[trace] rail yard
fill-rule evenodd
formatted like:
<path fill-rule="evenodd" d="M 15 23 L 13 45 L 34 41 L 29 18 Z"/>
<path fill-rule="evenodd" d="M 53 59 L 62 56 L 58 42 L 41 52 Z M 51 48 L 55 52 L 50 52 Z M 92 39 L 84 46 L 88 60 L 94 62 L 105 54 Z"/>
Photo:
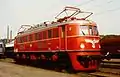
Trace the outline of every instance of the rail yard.
<path fill-rule="evenodd" d="M 72 72 L 74 71 L 70 72 L 68 70 L 64 69 L 55 68 L 53 67 L 51 68 L 47 66 L 44 66 L 44 67 L 40 65 L 34 65 L 34 64 L 32 65 L 28 63 L 17 63 L 17 65 L 13 58 L 9 57 L 9 58 L 0 59 L 0 65 L 1 63 L 0 67 L 1 65 L 0 76 L 3 77 L 7 77 L 5 76 L 12 77 L 24 77 L 28 76 L 32 77 L 35 76 L 33 77 L 38 77 L 42 75 L 42 77 L 48 77 L 46 76 L 53 77 L 51 76 L 60 77 L 58 76 L 67 77 L 119 77 L 120 75 L 120 60 L 118 56 L 115 58 L 116 57 L 112 58 L 112 57 L 109 59 L 105 57 L 104 59 L 102 58 L 98 69 L 95 71 L 91 71 L 85 72 L 87 71 Z M 8 45 L 7 43 L 7 48 L 8 46 L 7 51 L 8 51 L 12 52 L 13 50 L 13 42 L 12 45 Z M 47 71 L 46 72 L 48 71 L 48 74 L 44 74 L 43 71 Z M 26 70 L 28 74 L 27 75 L 25 74 L 27 73 L 22 70 Z M 29 69 L 34 70 L 34 72 L 32 71 L 28 71 Z M 12 68 L 15 68 L 11 70 L 8 70 Z M 10 55 L 12 54 L 10 53 L 9 53 Z M 3 72 L 4 70 L 5 72 L 5 73 Z M 18 70 L 19 69 L 21 70 Z"/>
<path fill-rule="evenodd" d="M 108 22 L 108 18 L 107 21 L 102 20 L 107 18 L 100 19 L 100 17 L 94 20 L 99 14 L 109 12 L 107 11 L 112 12 L 120 9 L 119 7 L 114 9 L 108 9 L 104 12 L 105 11 L 97 12 L 99 13 L 93 15 L 94 10 L 91 11 L 93 12 L 82 10 L 84 9 L 77 7 L 82 5 L 79 5 L 75 6 L 65 6 L 62 11 L 57 14 L 54 18 L 54 20 L 50 19 L 50 21 L 46 20 L 42 17 L 42 11 L 44 11 L 40 9 L 39 12 L 34 15 L 32 14 L 31 16 L 40 15 L 40 16 L 33 17 L 29 18 L 30 16 L 27 19 L 27 20 L 32 19 L 34 20 L 29 21 L 24 21 L 24 19 L 27 15 L 29 15 L 27 12 L 25 16 L 20 16 L 24 18 L 20 19 L 16 17 L 15 20 L 19 20 L 20 21 L 16 21 L 8 22 L 10 23 L 17 26 L 16 28 L 17 30 L 16 34 L 13 39 L 12 36 L 12 31 L 13 30 L 9 31 L 9 24 L 7 27 L 7 37 L 2 39 L 1 37 L 0 41 L 0 77 L 120 77 L 120 34 L 116 34 L 104 35 L 106 33 L 100 34 L 99 27 L 103 26 L 105 29 L 105 26 L 107 30 L 103 30 L 107 32 L 108 29 L 113 28 L 109 25 L 115 25 L 118 23 L 115 17 L 110 17 L 115 19 L 110 22 L 109 24 Z M 19 5 L 15 3 L 16 5 L 12 4 L 12 5 L 7 4 L 12 8 L 11 10 L 14 8 L 13 12 L 14 12 L 12 17 L 19 16 L 22 14 L 24 14 L 27 9 L 23 11 L 21 10 L 18 12 L 21 14 L 16 15 L 18 11 L 14 11 L 16 7 L 15 6 Z M 59 7 L 55 6 L 56 10 L 52 8 L 52 10 L 43 12 L 50 16 L 50 12 L 57 11 Z M 3 23 L 3 21 L 1 21 L 2 25 L 8 23 L 6 22 L 7 18 L 1 17 L 0 18 L 1 20 L 6 19 Z M 117 1 L 108 0 L 106 3 L 108 5 L 113 3 Z M 95 2 L 98 0 L 87 0 L 89 1 L 84 3 Z M 36 17 L 39 17 L 42 19 L 36 21 L 38 21 L 38 23 L 34 22 L 35 19 L 40 19 Z M 95 8 L 99 6 L 98 4 L 94 5 Z M 25 1 L 21 2 L 24 8 L 24 3 Z M 32 9 L 29 13 L 34 12 Z M 101 20 L 97 23 L 96 20 Z M 44 13 L 43 16 L 47 16 Z M 116 23 L 116 24 L 113 24 L 113 21 Z M 35 0 L 31 3 L 36 2 Z M 40 7 L 42 6 L 40 2 Z M 49 10 L 47 9 L 43 8 L 45 9 L 43 10 Z M 69 2 L 71 1 L 67 1 L 65 2 Z M 101 21 L 101 25 L 99 25 L 100 23 Z M 19 24 L 19 28 L 17 25 Z M 49 1 L 46 2 L 49 3 Z M 20 7 L 21 9 L 21 4 Z M 4 11 L 3 14 L 4 16 Z M 9 13 L 8 16 L 9 18 Z M 23 20 L 24 22 L 21 21 Z"/>

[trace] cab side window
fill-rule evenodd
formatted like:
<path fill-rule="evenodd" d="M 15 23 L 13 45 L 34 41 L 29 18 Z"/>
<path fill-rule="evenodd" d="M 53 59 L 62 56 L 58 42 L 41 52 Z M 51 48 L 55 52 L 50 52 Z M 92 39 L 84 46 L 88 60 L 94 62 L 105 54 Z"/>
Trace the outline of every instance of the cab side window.
<path fill-rule="evenodd" d="M 52 30 L 48 30 L 48 38 L 52 38 Z"/>
<path fill-rule="evenodd" d="M 59 36 L 59 32 L 58 28 L 54 28 L 53 31 L 53 38 L 55 38 Z"/>
<path fill-rule="evenodd" d="M 62 25 L 62 35 L 61 35 L 63 39 L 65 36 L 65 25 Z"/>

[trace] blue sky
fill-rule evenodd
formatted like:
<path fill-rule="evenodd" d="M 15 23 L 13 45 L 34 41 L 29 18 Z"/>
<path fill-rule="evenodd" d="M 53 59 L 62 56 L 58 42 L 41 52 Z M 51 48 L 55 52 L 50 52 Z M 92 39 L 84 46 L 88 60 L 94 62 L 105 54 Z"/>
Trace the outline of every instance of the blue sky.
<path fill-rule="evenodd" d="M 0 38 L 6 38 L 7 33 L 6 30 L 8 24 L 13 32 L 13 37 L 15 36 L 17 32 L 21 25 L 26 24 L 35 24 L 40 23 L 46 21 L 50 21 L 54 20 L 54 18 L 58 13 L 62 11 L 62 9 L 66 6 L 76 6 L 84 11 L 90 11 L 94 13 L 95 14 L 88 19 L 95 21 L 97 23 L 100 34 L 120 34 L 120 15 L 120 0 L 0 0 L 0 34 Z"/>

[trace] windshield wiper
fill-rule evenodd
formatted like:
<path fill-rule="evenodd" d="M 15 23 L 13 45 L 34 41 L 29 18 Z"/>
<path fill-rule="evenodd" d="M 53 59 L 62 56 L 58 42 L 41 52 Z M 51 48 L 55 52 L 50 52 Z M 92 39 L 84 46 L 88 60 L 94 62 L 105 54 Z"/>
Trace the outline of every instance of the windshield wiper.
<path fill-rule="evenodd" d="M 81 30 L 83 35 L 85 35 L 85 33 Z"/>

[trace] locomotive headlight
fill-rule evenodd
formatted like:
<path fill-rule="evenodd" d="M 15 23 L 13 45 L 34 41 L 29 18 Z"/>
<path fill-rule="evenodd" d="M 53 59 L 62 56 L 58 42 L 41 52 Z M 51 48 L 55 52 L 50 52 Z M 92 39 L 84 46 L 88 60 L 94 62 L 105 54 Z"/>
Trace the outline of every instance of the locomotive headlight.
<path fill-rule="evenodd" d="M 85 48 L 85 46 L 82 42 L 80 45 L 80 48 Z"/>
<path fill-rule="evenodd" d="M 18 52 L 18 49 L 14 49 L 14 52 Z"/>
<path fill-rule="evenodd" d="M 99 47 L 100 48 L 101 48 L 100 44 Z"/>

